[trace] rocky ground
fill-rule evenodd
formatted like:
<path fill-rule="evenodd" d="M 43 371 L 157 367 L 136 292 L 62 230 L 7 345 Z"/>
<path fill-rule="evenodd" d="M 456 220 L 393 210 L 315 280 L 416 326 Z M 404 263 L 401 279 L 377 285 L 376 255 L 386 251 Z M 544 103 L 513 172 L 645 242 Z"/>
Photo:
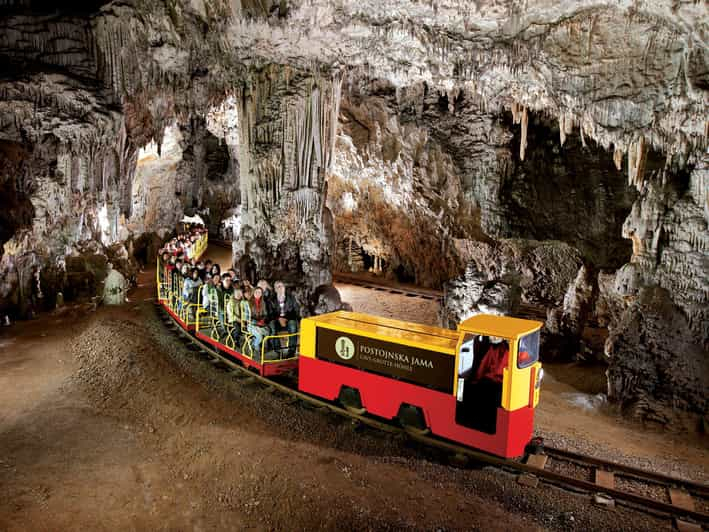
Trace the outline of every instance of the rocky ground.
<path fill-rule="evenodd" d="M 533 490 L 519 486 L 512 477 L 487 469 L 456 469 L 446 464 L 442 456 L 401 439 L 355 428 L 345 421 L 286 402 L 259 389 L 236 382 L 187 350 L 161 323 L 150 300 L 152 274 L 147 274 L 127 305 L 90 314 L 66 311 L 2 330 L 0 393 L 0 518 L 1 530 L 142 529 L 178 530 L 247 529 L 263 530 L 366 529 L 409 529 L 448 530 L 529 528 L 559 530 L 656 529 L 669 524 L 625 510 L 608 511 L 591 506 L 585 498 L 547 487 Z"/>

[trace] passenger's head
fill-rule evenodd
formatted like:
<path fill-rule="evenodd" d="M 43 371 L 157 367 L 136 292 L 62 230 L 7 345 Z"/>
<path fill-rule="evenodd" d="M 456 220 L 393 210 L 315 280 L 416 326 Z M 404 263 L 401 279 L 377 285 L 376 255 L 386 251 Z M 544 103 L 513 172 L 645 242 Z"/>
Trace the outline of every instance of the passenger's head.
<path fill-rule="evenodd" d="M 205 268 L 211 270 L 212 262 L 210 259 L 207 259 L 204 264 L 205 264 Z"/>
<path fill-rule="evenodd" d="M 253 291 L 253 298 L 259 300 L 263 295 L 263 291 L 261 287 L 257 286 Z"/>
<path fill-rule="evenodd" d="M 221 283 L 221 276 L 218 274 L 214 274 L 212 277 L 213 285 L 215 286 L 219 286 Z"/>
<path fill-rule="evenodd" d="M 489 339 L 491 344 L 499 344 L 503 342 L 504 340 L 503 338 L 495 336 L 490 336 Z"/>
<path fill-rule="evenodd" d="M 218 264 L 213 264 L 211 268 L 211 271 L 213 275 L 218 275 L 222 272 L 220 272 L 220 268 Z"/>
<path fill-rule="evenodd" d="M 233 293 L 233 298 L 238 301 L 239 300 L 243 299 L 243 292 L 240 287 L 235 287 Z"/>
<path fill-rule="evenodd" d="M 195 268 L 196 269 L 192 269 L 191 274 L 192 279 L 195 280 L 199 279 L 199 271 Z"/>
<path fill-rule="evenodd" d="M 199 261 L 198 263 L 197 261 L 196 268 L 199 270 L 204 270 L 204 263 L 201 261 Z"/>
<path fill-rule="evenodd" d="M 286 292 L 285 286 L 283 282 L 279 280 L 274 283 L 274 290 L 278 297 L 284 297 L 285 295 L 285 290 Z"/>
<path fill-rule="evenodd" d="M 186 276 L 187 275 L 189 274 L 190 269 L 189 264 L 185 263 L 184 263 L 181 268 L 181 273 Z"/>
<path fill-rule="evenodd" d="M 263 292 L 265 292 L 269 290 L 270 286 L 266 280 L 262 279 L 257 282 L 257 287 L 261 288 Z"/>
<path fill-rule="evenodd" d="M 222 276 L 222 286 L 225 288 L 230 288 L 232 284 L 232 280 L 230 276 L 226 274 L 225 274 L 223 275 Z"/>
<path fill-rule="evenodd" d="M 251 287 L 249 286 L 245 286 L 243 289 L 243 295 L 244 299 L 250 299 L 253 295 L 253 291 Z"/>
<path fill-rule="evenodd" d="M 205 275 L 205 283 L 207 283 L 211 281 L 211 278 L 212 276 L 210 272 L 206 272 Z"/>

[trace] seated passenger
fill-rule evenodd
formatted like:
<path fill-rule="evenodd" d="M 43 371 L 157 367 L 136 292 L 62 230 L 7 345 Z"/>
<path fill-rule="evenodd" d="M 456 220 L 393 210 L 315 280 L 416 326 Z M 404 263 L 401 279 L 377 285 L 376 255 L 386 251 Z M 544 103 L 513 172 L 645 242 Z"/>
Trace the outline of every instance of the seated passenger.
<path fill-rule="evenodd" d="M 270 284 L 264 279 L 260 279 L 256 286 L 262 290 L 263 296 L 266 301 L 270 301 L 273 293 Z"/>
<path fill-rule="evenodd" d="M 492 336 L 490 338 L 490 345 L 482 359 L 474 377 L 473 382 L 478 382 L 486 380 L 502 385 L 503 375 L 503 370 L 507 367 L 509 359 L 509 350 L 507 342 L 503 338 Z"/>
<path fill-rule="evenodd" d="M 226 311 L 227 328 L 235 343 L 240 335 L 241 323 L 241 314 L 242 310 L 241 306 L 243 298 L 243 292 L 239 287 L 235 287 L 232 296 L 227 300 Z"/>
<path fill-rule="evenodd" d="M 266 301 L 263 296 L 262 288 L 256 287 L 253 292 L 253 296 L 249 302 L 250 312 L 248 328 L 249 333 L 253 335 L 254 360 L 261 361 L 261 344 L 264 338 L 269 335 L 270 330 L 267 325 L 268 313 Z"/>
<path fill-rule="evenodd" d="M 491 434 L 497 433 L 497 411 L 501 407 L 502 393 L 503 372 L 509 361 L 509 350 L 507 342 L 503 338 L 489 336 L 490 345 L 486 350 L 471 382 L 472 386 L 466 393 L 471 406 L 469 414 L 471 416 L 470 427 Z"/>
<path fill-rule="evenodd" d="M 206 284 L 208 288 L 204 291 L 203 306 L 207 311 L 208 309 L 210 315 L 216 317 L 218 309 L 218 296 L 217 287 L 220 283 L 220 276 L 211 276 Z"/>
<path fill-rule="evenodd" d="M 184 281 L 182 297 L 185 302 L 192 305 L 196 304 L 198 300 L 199 288 L 202 284 L 199 274 L 198 269 L 193 269 L 189 278 Z M 194 315 L 194 307 L 190 306 L 189 318 L 192 319 Z"/>
<path fill-rule="evenodd" d="M 221 282 L 218 289 L 219 304 L 218 317 L 219 321 L 223 326 L 226 322 L 226 304 L 233 294 L 233 288 L 231 282 L 231 277 L 226 274 L 221 276 Z"/>
<path fill-rule="evenodd" d="M 216 275 L 221 275 L 221 273 L 220 266 L 217 264 L 213 264 L 211 267 L 211 272 L 213 276 Z"/>
<path fill-rule="evenodd" d="M 277 281 L 274 285 L 275 294 L 271 301 L 270 318 L 270 327 L 272 335 L 284 333 L 296 333 L 298 329 L 299 311 L 298 305 L 293 295 L 287 292 L 283 281 Z M 295 337 L 287 337 L 288 355 L 292 357 L 295 353 L 296 340 Z"/>

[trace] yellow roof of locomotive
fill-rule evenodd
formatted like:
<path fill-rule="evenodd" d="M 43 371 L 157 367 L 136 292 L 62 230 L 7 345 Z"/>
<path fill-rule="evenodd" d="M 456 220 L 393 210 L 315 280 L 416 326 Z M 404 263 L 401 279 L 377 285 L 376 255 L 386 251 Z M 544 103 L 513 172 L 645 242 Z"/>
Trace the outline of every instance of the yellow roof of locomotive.
<path fill-rule="evenodd" d="M 460 336 L 458 332 L 447 329 L 360 313 L 344 311 L 338 311 L 308 318 L 319 324 L 350 330 L 353 334 L 359 334 L 363 336 L 377 337 L 386 340 L 429 348 L 454 354 L 457 343 Z"/>
<path fill-rule="evenodd" d="M 496 336 L 511 339 L 515 339 L 533 332 L 541 328 L 544 323 L 537 321 L 496 315 L 478 314 L 463 321 L 458 327 L 459 331 L 469 332 L 487 336 Z"/>

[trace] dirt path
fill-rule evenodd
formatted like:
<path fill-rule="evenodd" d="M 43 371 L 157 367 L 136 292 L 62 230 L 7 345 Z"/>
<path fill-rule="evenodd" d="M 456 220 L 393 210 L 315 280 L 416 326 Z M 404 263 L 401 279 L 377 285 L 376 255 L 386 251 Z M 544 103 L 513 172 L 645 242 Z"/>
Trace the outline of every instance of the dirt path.
<path fill-rule="evenodd" d="M 285 405 L 251 388 L 240 388 L 208 364 L 191 358 L 156 318 L 151 302 L 140 302 L 147 293 L 132 293 L 134 302 L 120 308 L 102 308 L 94 314 L 67 313 L 60 317 L 51 316 L 3 330 L 0 385 L 0 530 L 109 530 L 124 529 L 151 530 L 275 529 L 284 530 L 395 528 L 462 529 L 487 523 L 498 529 L 523 527 L 523 519 L 460 489 L 453 482 L 432 483 L 406 465 L 380 462 L 365 454 L 355 453 L 357 434 L 346 424 L 332 422 L 320 414 Z M 149 286 L 150 273 L 141 278 Z M 375 436 L 374 445 L 383 445 Z"/>

